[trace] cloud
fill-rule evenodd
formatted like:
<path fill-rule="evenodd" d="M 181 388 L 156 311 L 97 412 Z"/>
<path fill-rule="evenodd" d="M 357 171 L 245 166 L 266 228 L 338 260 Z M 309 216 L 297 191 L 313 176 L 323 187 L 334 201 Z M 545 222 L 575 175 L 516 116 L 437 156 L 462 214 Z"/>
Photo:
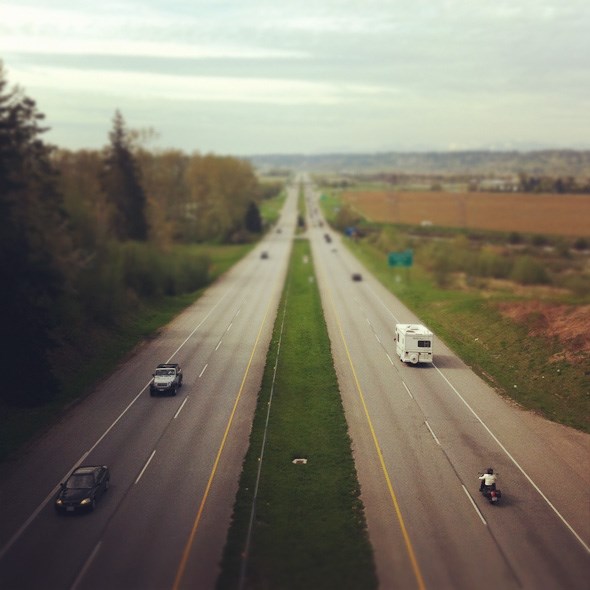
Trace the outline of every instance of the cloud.
<path fill-rule="evenodd" d="M 73 8 L 9 5 L 2 6 L 0 25 L 0 52 L 4 54 L 74 55 L 83 55 L 158 58 L 209 59 L 300 59 L 309 55 L 303 49 L 285 49 L 252 42 L 251 37 L 243 35 L 213 33 L 210 18 L 197 19 L 143 8 L 140 15 L 134 14 L 129 5 L 118 6 L 116 10 L 104 14 L 105 5 L 83 12 Z"/>
<path fill-rule="evenodd" d="M 85 114 L 93 122 L 121 105 L 129 119 L 141 119 L 141 124 L 188 130 L 188 120 L 205 124 L 211 146 L 227 141 L 227 152 L 240 135 L 254 151 L 266 151 L 265 145 L 304 149 L 306 144 L 379 146 L 418 143 L 422 146 L 472 145 L 523 139 L 540 143 L 567 145 L 588 136 L 587 113 L 590 108 L 590 79 L 587 74 L 587 57 L 590 53 L 590 4 L 585 0 L 497 0 L 490 2 L 454 0 L 299 0 L 290 3 L 273 0 L 91 0 L 10 0 L 0 6 L 0 51 L 12 83 L 19 84 L 43 108 L 47 104 L 49 120 L 74 132 L 73 112 L 81 130 Z"/>
<path fill-rule="evenodd" d="M 351 83 L 347 84 L 298 80 L 243 77 L 203 76 L 184 76 L 123 71 L 77 70 L 69 68 L 45 67 L 12 70 L 23 86 L 41 88 L 45 87 L 58 88 L 64 92 L 82 92 L 91 96 L 139 97 L 143 100 L 158 98 L 170 101 L 248 103 L 290 105 L 303 104 L 326 105 L 344 103 L 394 92 L 389 88 Z"/>
<path fill-rule="evenodd" d="M 29 36 L 5 36 L 0 39 L 0 51 L 5 53 L 24 54 L 37 54 L 41 52 L 46 55 L 90 55 L 120 57 L 146 57 L 196 59 L 227 58 L 243 60 L 250 59 L 301 59 L 308 56 L 303 52 L 259 47 L 221 45 L 204 45 L 169 42 L 138 41 L 119 39 L 112 40 L 98 39 L 62 38 L 51 36 L 37 36 L 33 45 Z"/>

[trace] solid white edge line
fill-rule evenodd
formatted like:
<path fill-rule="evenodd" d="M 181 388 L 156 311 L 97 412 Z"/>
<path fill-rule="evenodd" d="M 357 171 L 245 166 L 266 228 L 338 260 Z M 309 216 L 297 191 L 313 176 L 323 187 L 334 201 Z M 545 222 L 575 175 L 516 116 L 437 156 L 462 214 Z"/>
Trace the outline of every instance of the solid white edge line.
<path fill-rule="evenodd" d="M 48 495 L 37 507 L 23 524 L 6 543 L 0 552 L 0 559 L 2 559 L 6 553 L 45 507 L 50 500 L 56 495 L 60 488 L 61 484 L 57 484 Z M 75 468 L 81 464 L 86 458 L 100 443 L 108 434 L 120 420 L 147 388 L 152 380 L 150 380 L 114 421 L 92 446 L 89 450 L 85 452 L 60 480 L 60 482 L 65 480 Z"/>
<path fill-rule="evenodd" d="M 466 488 L 462 483 L 462 487 L 464 491 L 480 519 L 485 526 L 487 526 L 487 523 L 483 516 L 481 512 L 475 503 L 473 499 Z"/>
<path fill-rule="evenodd" d="M 402 381 L 402 384 L 406 390 L 411 399 L 414 399 L 414 397 L 410 390 L 404 381 Z"/>
<path fill-rule="evenodd" d="M 191 332 L 172 354 L 166 362 L 169 363 L 195 333 L 209 317 L 213 312 L 220 304 L 230 292 L 228 289 L 221 297 L 217 302 L 209 311 L 199 323 Z"/>
<path fill-rule="evenodd" d="M 135 485 L 139 482 L 144 473 L 152 460 L 156 452 L 155 448 L 151 454 L 135 481 L 134 484 Z"/>
<path fill-rule="evenodd" d="M 555 514 L 570 531 L 587 552 L 590 553 L 590 546 L 586 543 L 546 496 L 532 479 L 490 429 L 483 421 L 458 391 L 450 382 L 437 366 L 433 363 L 434 367 L 455 393 L 461 400 L 473 415 L 480 423 L 527 480 L 539 494 Z"/>
<path fill-rule="evenodd" d="M 438 372 L 470 411 L 473 415 L 481 424 L 517 468 L 538 493 L 555 514 L 580 543 L 587 553 L 590 553 L 590 547 L 581 537 L 557 509 L 527 473 L 494 434 L 457 390 L 450 382 L 433 361 L 432 365 Z M 398 323 L 400 322 L 371 287 L 367 286 L 369 290 L 394 319 Z"/>
<path fill-rule="evenodd" d="M 0 561 L 7 552 L 44 508 L 47 504 L 57 493 L 61 484 L 57 484 L 31 514 L 23 524 L 10 538 L 0 551 Z M 74 469 L 82 463 L 85 459 L 102 441 L 123 416 L 135 403 L 151 383 L 151 379 L 141 390 L 108 428 L 92 446 L 89 450 L 85 452 L 82 456 L 68 471 L 65 476 L 62 477 L 60 481 L 65 480 Z M 170 362 L 177 353 L 204 323 L 230 292 L 228 289 L 220 298 L 199 323 L 169 358 L 166 362 Z M 240 313 L 240 307 L 236 313 L 236 317 Z"/>
<path fill-rule="evenodd" d="M 439 441 L 434 432 L 427 421 L 425 421 L 425 425 L 426 425 L 431 434 L 438 446 L 441 446 Z"/>

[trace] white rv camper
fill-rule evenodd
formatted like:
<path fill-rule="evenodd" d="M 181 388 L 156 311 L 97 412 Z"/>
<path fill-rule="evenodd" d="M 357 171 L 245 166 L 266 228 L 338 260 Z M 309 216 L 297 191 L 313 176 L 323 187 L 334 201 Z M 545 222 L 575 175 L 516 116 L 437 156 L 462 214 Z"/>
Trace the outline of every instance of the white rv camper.
<path fill-rule="evenodd" d="M 424 326 L 419 324 L 396 324 L 396 352 L 402 362 L 415 364 L 422 363 L 429 363 L 433 362 L 433 333 Z"/>

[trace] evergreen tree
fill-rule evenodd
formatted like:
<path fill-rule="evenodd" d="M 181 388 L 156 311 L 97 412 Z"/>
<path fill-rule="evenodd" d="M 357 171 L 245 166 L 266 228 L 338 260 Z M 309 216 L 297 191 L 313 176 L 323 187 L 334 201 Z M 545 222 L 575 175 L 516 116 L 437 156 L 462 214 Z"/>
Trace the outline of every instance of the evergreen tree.
<path fill-rule="evenodd" d="M 125 123 L 121 114 L 117 109 L 113 122 L 113 128 L 109 135 L 111 145 L 106 148 L 105 153 L 102 182 L 106 197 L 114 204 L 114 211 L 113 228 L 118 239 L 143 241 L 147 239 L 148 233 L 148 227 L 146 217 L 146 197 L 140 182 L 138 170 L 131 150 L 130 139 L 125 127 Z"/>
<path fill-rule="evenodd" d="M 262 233 L 262 221 L 259 209 L 255 202 L 251 201 L 246 212 L 245 219 L 245 227 L 247 231 L 254 233 Z"/>
<path fill-rule="evenodd" d="M 67 223 L 50 158 L 51 150 L 39 137 L 46 129 L 40 125 L 44 116 L 37 109 L 35 102 L 24 95 L 19 88 L 9 89 L 3 66 L 0 61 L 0 217 L 3 226 L 0 235 L 0 265 L 3 270 L 3 286 L 0 290 L 0 308 L 2 312 L 2 339 L 9 356 L 6 360 L 11 369 L 4 372 L 0 396 L 7 402 L 22 405 L 29 405 L 48 400 L 57 392 L 58 385 L 48 360 L 48 353 L 53 343 L 52 334 L 56 323 L 55 312 L 56 304 L 65 291 L 67 280 L 64 270 L 67 266 L 67 258 L 73 251 L 68 238 Z"/>

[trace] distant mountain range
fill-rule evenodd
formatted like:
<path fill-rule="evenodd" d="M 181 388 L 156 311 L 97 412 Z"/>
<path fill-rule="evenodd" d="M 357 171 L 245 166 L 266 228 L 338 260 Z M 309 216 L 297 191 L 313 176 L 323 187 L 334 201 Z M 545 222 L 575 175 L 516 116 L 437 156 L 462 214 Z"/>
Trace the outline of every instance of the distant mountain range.
<path fill-rule="evenodd" d="M 411 152 L 355 153 L 341 153 L 310 155 L 300 154 L 287 154 L 255 155 L 248 158 L 254 166 L 263 172 L 282 170 L 343 173 L 364 173 L 385 172 L 389 173 L 450 175 L 463 174 L 483 175 L 492 177 L 524 174 L 539 176 L 590 178 L 590 150 L 540 150 L 527 152 L 513 151 Z"/>

